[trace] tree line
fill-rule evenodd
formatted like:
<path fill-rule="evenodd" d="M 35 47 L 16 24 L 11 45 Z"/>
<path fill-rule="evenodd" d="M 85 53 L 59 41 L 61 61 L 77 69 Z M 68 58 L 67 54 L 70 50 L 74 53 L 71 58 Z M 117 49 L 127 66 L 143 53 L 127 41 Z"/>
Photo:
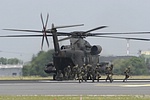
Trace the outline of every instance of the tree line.
<path fill-rule="evenodd" d="M 23 62 L 23 61 L 16 58 L 11 58 L 9 59 L 2 57 L 0 59 L 0 64 L 6 65 L 7 64 L 15 65 L 16 64 L 22 64 Z"/>
<path fill-rule="evenodd" d="M 117 59 L 113 61 L 114 67 L 114 71 L 113 69 L 114 74 L 121 75 L 123 75 L 125 70 L 125 68 L 130 67 L 131 71 L 131 74 L 134 75 L 146 75 L 150 74 L 149 70 L 150 72 L 149 66 L 150 66 L 147 62 L 146 64 L 145 58 L 140 56 L 141 57 L 132 57 L 128 59 Z"/>
<path fill-rule="evenodd" d="M 112 61 L 112 62 L 114 66 L 113 73 L 117 75 L 123 75 L 124 73 L 125 68 L 130 67 L 132 75 L 146 75 L 150 74 L 149 69 L 150 63 L 150 59 L 144 60 L 146 59 L 142 56 L 138 57 L 132 57 L 128 59 L 116 59 Z M 31 76 L 36 75 L 44 77 L 44 76 L 48 76 L 49 75 L 44 72 L 45 64 L 49 63 L 47 62 L 52 62 L 52 53 L 55 51 L 51 50 L 50 50 L 46 52 L 45 51 L 41 51 L 36 55 L 33 56 L 31 62 L 28 64 L 24 65 L 23 70 L 23 75 L 26 76 Z"/>
<path fill-rule="evenodd" d="M 121 58 L 113 60 L 112 63 L 114 66 L 114 67 L 113 71 L 114 75 L 123 75 L 126 68 L 129 67 L 130 67 L 131 71 L 131 74 L 134 75 L 149 75 L 150 73 L 150 59 L 148 56 L 147 58 L 143 55 L 142 55 L 138 57 L 133 57 L 126 59 L 122 58 L 121 60 Z M 45 73 L 44 70 L 46 64 L 50 62 L 52 62 L 53 58 L 52 60 L 52 55 L 54 52 L 54 50 L 49 50 L 47 51 L 40 51 L 37 55 L 33 55 L 32 59 L 29 63 L 24 65 L 23 68 L 23 76 L 43 76 L 41 77 L 49 76 L 49 74 Z M 24 62 L 16 58 L 11 58 L 9 59 L 2 57 L 0 59 L 0 64 L 6 65 L 7 64 L 21 64 Z"/>

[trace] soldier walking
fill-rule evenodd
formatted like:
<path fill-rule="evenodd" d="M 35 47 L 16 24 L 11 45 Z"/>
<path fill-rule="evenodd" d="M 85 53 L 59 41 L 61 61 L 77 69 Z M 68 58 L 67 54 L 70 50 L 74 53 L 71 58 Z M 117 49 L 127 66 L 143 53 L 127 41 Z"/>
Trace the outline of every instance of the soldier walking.
<path fill-rule="evenodd" d="M 87 71 L 85 67 L 87 66 L 84 64 L 82 65 L 84 66 L 78 67 L 77 71 L 78 69 L 77 75 L 79 82 L 79 83 L 83 82 L 83 80 L 87 81 L 87 73 L 86 75 Z M 86 77 L 86 78 L 85 79 L 85 77 Z"/>
<path fill-rule="evenodd" d="M 72 75 L 73 79 L 75 79 L 76 81 L 78 74 L 77 76 L 78 72 L 78 65 L 77 65 L 73 67 L 72 70 Z"/>
<path fill-rule="evenodd" d="M 56 80 L 61 81 L 63 80 L 63 75 L 61 70 L 59 70 L 56 77 Z"/>
<path fill-rule="evenodd" d="M 66 79 L 67 81 L 68 77 L 68 73 L 67 69 L 69 68 L 65 67 L 63 71 L 64 71 L 64 79 Z"/>
<path fill-rule="evenodd" d="M 81 71 L 82 83 L 84 79 L 85 82 L 87 82 L 87 67 L 84 63 L 83 66 L 81 67 Z"/>
<path fill-rule="evenodd" d="M 109 76 L 109 67 L 107 66 L 105 70 L 106 77 L 105 81 L 108 82 L 106 81 L 110 79 Z"/>
<path fill-rule="evenodd" d="M 113 65 L 111 63 L 110 67 L 106 67 L 106 77 L 107 75 L 106 80 L 107 83 L 107 80 L 110 80 L 111 84 L 113 80 L 112 78 L 113 74 L 112 70 L 113 72 Z"/>
<path fill-rule="evenodd" d="M 65 79 L 69 80 L 70 78 L 71 80 L 71 68 L 68 64 L 68 66 L 64 68 L 64 73 Z"/>
<path fill-rule="evenodd" d="M 82 75 L 81 68 L 81 67 L 78 67 L 77 77 L 78 77 L 79 82 L 80 84 L 82 80 L 82 76 L 81 73 Z"/>
<path fill-rule="evenodd" d="M 124 77 L 123 82 L 127 81 L 127 80 L 130 76 L 129 77 L 130 71 L 130 67 L 129 67 L 125 69 L 124 73 L 125 75 L 125 79 Z"/>
<path fill-rule="evenodd" d="M 94 82 L 96 74 L 95 76 L 95 68 L 91 66 L 93 65 L 88 64 L 87 67 L 88 77 L 86 78 L 90 79 L 89 78 L 93 81 L 91 82 Z"/>
<path fill-rule="evenodd" d="M 113 78 L 113 64 L 111 64 L 110 67 L 110 82 L 114 81 L 113 80 L 112 76 Z"/>
<path fill-rule="evenodd" d="M 101 79 L 100 70 L 100 66 L 101 65 L 97 64 L 95 70 L 97 82 L 99 82 L 100 77 Z"/>

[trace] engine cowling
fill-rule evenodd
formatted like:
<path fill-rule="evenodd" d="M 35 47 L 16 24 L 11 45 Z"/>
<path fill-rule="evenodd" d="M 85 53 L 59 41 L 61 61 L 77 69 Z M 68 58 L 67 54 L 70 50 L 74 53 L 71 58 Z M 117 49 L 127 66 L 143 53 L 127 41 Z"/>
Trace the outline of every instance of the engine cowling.
<path fill-rule="evenodd" d="M 53 64 L 54 63 L 49 63 L 45 65 L 45 67 L 44 71 L 47 73 L 56 73 L 56 69 Z"/>
<path fill-rule="evenodd" d="M 62 47 L 61 45 L 61 50 L 65 49 L 69 49 L 70 47 L 70 45 L 63 45 Z"/>
<path fill-rule="evenodd" d="M 91 52 L 92 55 L 96 55 L 100 53 L 101 53 L 102 49 L 103 48 L 99 45 L 94 45 L 93 47 L 92 45 Z"/>

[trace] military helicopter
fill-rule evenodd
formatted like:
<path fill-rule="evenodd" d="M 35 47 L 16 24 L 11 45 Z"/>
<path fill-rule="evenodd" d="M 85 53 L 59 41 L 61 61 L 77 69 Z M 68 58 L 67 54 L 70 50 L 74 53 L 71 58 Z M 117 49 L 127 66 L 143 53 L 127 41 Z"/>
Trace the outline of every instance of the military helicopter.
<path fill-rule="evenodd" d="M 47 29 L 48 20 L 49 18 L 49 14 L 47 14 L 45 25 L 44 22 L 42 14 L 40 15 L 41 19 L 43 28 L 41 31 L 33 30 L 12 29 L 5 29 L 3 30 L 15 31 L 34 32 L 39 33 L 43 33 L 43 35 L 14 35 L 0 36 L 1 37 L 42 37 L 41 49 L 42 49 L 44 41 L 45 38 L 48 46 L 49 48 L 48 36 L 50 36 L 53 38 L 54 50 L 55 51 L 53 55 L 53 62 L 47 64 L 45 70 L 46 73 L 54 73 L 54 75 L 53 79 L 56 79 L 56 77 L 59 72 L 59 71 L 63 74 L 65 73 L 64 70 L 66 67 L 70 66 L 71 70 L 74 66 L 78 65 L 78 67 L 84 66 L 82 65 L 85 64 L 89 64 L 93 66 L 91 67 L 95 67 L 99 62 L 100 65 L 99 54 L 101 53 L 102 49 L 103 48 L 99 45 L 92 45 L 87 41 L 84 38 L 91 36 L 92 37 L 104 37 L 113 38 L 126 39 L 139 40 L 150 41 L 150 39 L 132 38 L 121 37 L 103 36 L 102 35 L 124 34 L 128 34 L 130 33 L 90 33 L 96 30 L 102 29 L 108 27 L 106 26 L 102 26 L 98 27 L 85 31 L 64 32 L 58 32 L 57 29 L 64 28 L 72 27 L 83 26 L 83 24 L 75 25 L 61 26 L 55 27 L 53 23 L 50 29 Z M 59 44 L 60 41 L 63 41 L 68 39 L 70 39 L 70 45 L 64 45 L 60 47 Z M 59 36 L 66 36 L 68 37 L 59 40 L 58 37 Z M 131 34 L 141 34 L 141 32 L 132 32 Z M 146 33 L 150 33 L 148 32 L 142 32 L 143 34 Z"/>

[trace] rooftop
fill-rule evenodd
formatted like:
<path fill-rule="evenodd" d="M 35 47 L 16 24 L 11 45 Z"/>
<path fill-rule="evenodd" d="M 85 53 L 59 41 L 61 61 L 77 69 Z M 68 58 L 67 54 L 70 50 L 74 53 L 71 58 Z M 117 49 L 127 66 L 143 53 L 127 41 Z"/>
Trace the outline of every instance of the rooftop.
<path fill-rule="evenodd" d="M 23 68 L 23 65 L 0 65 L 0 69 L 5 68 Z"/>

